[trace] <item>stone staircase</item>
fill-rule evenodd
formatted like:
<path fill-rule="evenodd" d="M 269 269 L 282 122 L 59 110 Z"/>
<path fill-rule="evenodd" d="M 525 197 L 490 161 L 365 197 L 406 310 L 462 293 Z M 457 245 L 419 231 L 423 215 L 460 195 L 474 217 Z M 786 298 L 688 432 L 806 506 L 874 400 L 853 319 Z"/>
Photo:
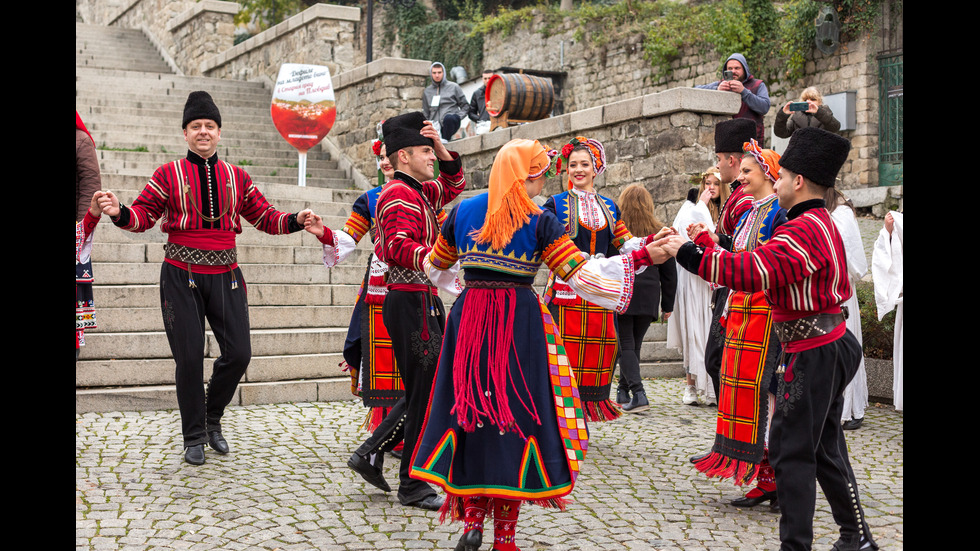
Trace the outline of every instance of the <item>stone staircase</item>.
<path fill-rule="evenodd" d="M 156 167 L 187 154 L 180 124 L 185 97 L 193 90 L 208 90 L 221 110 L 223 131 L 218 154 L 223 159 L 243 167 L 273 206 L 288 213 L 310 208 L 324 217 L 326 225 L 339 230 L 348 216 L 353 202 L 361 192 L 330 155 L 318 147 L 308 153 L 307 188 L 297 186 L 297 152 L 275 131 L 269 112 L 271 91 L 256 83 L 175 75 L 141 31 L 76 24 L 76 108 L 96 141 L 102 173 L 102 188 L 114 191 L 126 205 L 135 199 Z M 248 286 L 253 358 L 232 405 L 351 399 L 349 378 L 338 367 L 350 317 L 370 250 L 369 240 L 363 240 L 354 255 L 342 265 L 328 271 L 321 263 L 322 248 L 313 236 L 303 231 L 283 237 L 266 235 L 246 223 L 238 241 L 238 256 Z M 140 235 L 120 230 L 104 217 L 94 235 L 93 264 L 98 329 L 86 333 L 86 344 L 76 362 L 76 412 L 170 409 L 176 408 L 172 360 L 160 313 L 158 281 L 166 237 L 157 227 Z M 642 356 L 644 376 L 683 376 L 679 354 L 664 347 L 666 325 L 655 323 L 648 333 Z M 203 382 L 207 380 L 219 347 L 208 328 Z M 545 271 L 541 271 L 536 284 L 543 287 Z"/>
<path fill-rule="evenodd" d="M 207 89 L 221 109 L 223 131 L 218 156 L 244 168 L 262 192 L 278 209 L 294 213 L 307 207 L 324 216 L 329 227 L 341 228 L 359 191 L 329 155 L 318 148 L 307 153 L 307 187 L 298 188 L 297 153 L 276 132 L 269 113 L 271 93 L 260 84 L 175 75 L 140 31 L 76 24 L 76 107 L 96 141 L 102 173 L 102 188 L 113 190 L 126 205 L 135 199 L 156 167 L 187 154 L 180 125 L 184 101 L 191 90 Z M 350 399 L 349 379 L 338 367 L 347 326 L 370 250 L 366 240 L 345 265 L 329 271 L 322 266 L 320 244 L 305 231 L 285 236 L 268 236 L 246 223 L 238 241 L 239 260 L 248 285 L 254 357 L 233 404 Z M 158 280 L 166 237 L 157 227 L 140 235 L 120 230 L 104 217 L 94 235 L 93 258 L 98 329 L 88 332 L 76 366 L 76 412 L 175 408 L 173 365 L 160 314 Z M 204 381 L 210 376 L 211 363 L 218 354 L 217 344 L 208 329 Z"/>

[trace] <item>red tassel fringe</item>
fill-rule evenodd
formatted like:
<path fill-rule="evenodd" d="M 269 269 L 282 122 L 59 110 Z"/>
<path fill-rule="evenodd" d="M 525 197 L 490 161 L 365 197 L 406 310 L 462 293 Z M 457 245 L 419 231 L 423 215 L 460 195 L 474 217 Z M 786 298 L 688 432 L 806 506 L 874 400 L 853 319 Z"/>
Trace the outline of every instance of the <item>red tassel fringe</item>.
<path fill-rule="evenodd" d="M 759 465 L 743 461 L 732 459 L 717 452 L 712 452 L 694 464 L 696 469 L 709 477 L 733 478 L 733 482 L 737 485 L 749 485 L 754 481 L 759 471 Z"/>
<path fill-rule="evenodd" d="M 464 512 L 464 497 L 447 494 L 444 502 L 439 511 L 439 522 L 443 525 L 448 518 L 450 523 L 463 520 Z M 560 497 L 551 499 L 535 500 L 517 500 L 523 503 L 529 503 L 540 507 L 557 509 L 561 511 L 565 511 L 568 505 L 572 500 L 565 497 Z M 490 497 L 487 504 L 487 519 L 493 518 L 494 504 L 494 498 Z"/>
<path fill-rule="evenodd" d="M 587 402 L 583 401 L 583 406 L 586 419 L 591 422 L 601 422 L 614 420 L 622 416 L 622 411 L 619 405 L 608 399 L 597 402 Z"/>

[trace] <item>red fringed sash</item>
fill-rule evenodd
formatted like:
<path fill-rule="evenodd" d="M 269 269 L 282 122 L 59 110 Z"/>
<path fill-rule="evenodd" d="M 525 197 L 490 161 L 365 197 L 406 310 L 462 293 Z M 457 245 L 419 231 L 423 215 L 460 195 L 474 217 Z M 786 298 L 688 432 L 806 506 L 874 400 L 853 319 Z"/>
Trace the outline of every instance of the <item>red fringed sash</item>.
<path fill-rule="evenodd" d="M 475 287 L 467 289 L 466 304 L 460 321 L 453 363 L 455 405 L 451 412 L 456 414 L 459 426 L 469 433 L 482 424 L 481 417 L 485 417 L 502 431 L 516 432 L 524 441 L 527 437 L 516 424 L 510 407 L 507 387 L 511 387 L 524 408 L 539 425 L 540 419 L 533 401 L 525 402 L 520 395 L 531 396 L 519 364 L 516 371 L 522 375 L 523 393 L 519 392 L 510 370 L 510 353 L 514 346 L 512 321 L 515 315 L 516 295 L 514 288 L 486 288 Z M 485 374 L 481 372 L 480 351 L 486 347 L 488 355 Z"/>
<path fill-rule="evenodd" d="M 725 347 L 723 352 L 715 443 L 710 454 L 695 464 L 696 468 L 708 476 L 731 477 L 736 485 L 750 484 L 756 477 L 765 452 L 765 439 L 768 408 L 768 387 L 775 365 L 777 344 L 772 335 L 772 312 L 763 293 L 748 293 L 733 291 L 730 297 L 726 329 Z"/>

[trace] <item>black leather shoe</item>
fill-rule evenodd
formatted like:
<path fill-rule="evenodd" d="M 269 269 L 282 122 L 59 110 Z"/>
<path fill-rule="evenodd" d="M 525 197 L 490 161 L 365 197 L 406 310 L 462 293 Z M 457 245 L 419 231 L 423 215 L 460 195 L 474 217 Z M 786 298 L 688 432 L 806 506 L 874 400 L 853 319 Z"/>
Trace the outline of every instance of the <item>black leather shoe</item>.
<path fill-rule="evenodd" d="M 227 454 L 230 450 L 228 444 L 220 431 L 214 431 L 209 434 L 209 446 L 220 454 Z"/>
<path fill-rule="evenodd" d="M 707 450 L 709 451 L 690 457 L 689 461 L 693 464 L 695 464 L 707 457 L 712 453 L 712 450 Z"/>
<path fill-rule="evenodd" d="M 632 400 L 622 408 L 624 412 L 633 413 L 637 413 L 649 409 L 649 403 L 644 390 L 633 392 Z"/>
<path fill-rule="evenodd" d="M 394 450 L 394 449 L 388 452 L 388 453 L 394 457 L 400 460 L 402 457 L 402 450 Z"/>
<path fill-rule="evenodd" d="M 763 491 L 762 495 L 755 497 L 751 497 L 744 496 L 731 501 L 731 505 L 738 507 L 752 507 L 768 501 L 776 502 L 777 496 L 775 491 L 767 492 Z"/>
<path fill-rule="evenodd" d="M 442 506 L 444 504 L 445 498 L 439 495 L 430 495 L 418 501 L 407 504 L 408 506 L 433 511 L 438 511 Z"/>
<path fill-rule="evenodd" d="M 482 543 L 482 531 L 478 529 L 473 528 L 462 535 L 457 544 L 454 551 L 478 551 Z"/>
<path fill-rule="evenodd" d="M 391 488 L 384 478 L 382 470 L 370 464 L 370 462 L 356 453 L 355 452 L 347 462 L 348 467 L 360 475 L 363 479 L 377 488 L 385 492 L 390 492 Z"/>
<path fill-rule="evenodd" d="M 616 402 L 619 404 L 627 404 L 630 402 L 630 398 L 628 389 L 617 389 L 617 395 Z"/>
<path fill-rule="evenodd" d="M 879 548 L 876 542 L 859 535 L 856 535 L 846 538 L 842 535 L 832 547 L 831 551 L 875 551 Z"/>
<path fill-rule="evenodd" d="M 204 444 L 199 444 L 197 445 L 186 447 L 184 459 L 188 463 L 194 465 L 200 465 L 205 463 L 205 459 Z"/>
<path fill-rule="evenodd" d="M 859 418 L 857 419 L 852 419 L 847 421 L 842 424 L 842 428 L 845 430 L 854 430 L 862 426 L 863 418 Z"/>

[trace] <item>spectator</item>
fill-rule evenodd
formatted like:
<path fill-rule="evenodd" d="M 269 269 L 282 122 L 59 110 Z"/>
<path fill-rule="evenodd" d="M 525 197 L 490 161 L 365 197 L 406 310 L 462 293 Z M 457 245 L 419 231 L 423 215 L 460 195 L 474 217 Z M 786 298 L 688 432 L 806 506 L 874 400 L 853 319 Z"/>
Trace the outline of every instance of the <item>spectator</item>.
<path fill-rule="evenodd" d="M 433 82 L 424 89 L 422 100 L 422 112 L 426 120 L 432 121 L 439 129 L 443 143 L 448 142 L 459 128 L 463 116 L 468 115 L 469 107 L 465 95 L 459 85 L 445 79 L 445 68 L 442 63 L 436 62 L 430 66 L 430 74 Z"/>
<path fill-rule="evenodd" d="M 815 127 L 836 133 L 840 131 L 841 124 L 834 116 L 832 110 L 827 106 L 823 104 L 823 97 L 815 87 L 808 87 L 801 93 L 799 102 L 807 102 L 808 108 L 804 111 L 790 111 L 790 105 L 795 102 L 787 102 L 777 114 L 772 133 L 781 138 L 789 138 L 795 130 L 805 127 Z"/>
<path fill-rule="evenodd" d="M 486 102 L 485 97 L 486 87 L 490 78 L 493 76 L 493 71 L 485 69 L 482 74 L 483 85 L 473 92 L 469 105 L 468 117 L 475 123 L 483 121 L 488 121 L 490 117 L 486 109 Z"/>
<path fill-rule="evenodd" d="M 740 94 L 742 101 L 741 108 L 734 118 L 742 118 L 752 120 L 756 125 L 756 138 L 759 143 L 764 143 L 764 130 L 763 117 L 769 110 L 771 105 L 766 84 L 761 80 L 751 75 L 745 57 L 739 53 L 734 53 L 727 59 L 724 68 L 723 79 L 709 84 L 695 86 L 697 88 L 736 92 Z"/>

